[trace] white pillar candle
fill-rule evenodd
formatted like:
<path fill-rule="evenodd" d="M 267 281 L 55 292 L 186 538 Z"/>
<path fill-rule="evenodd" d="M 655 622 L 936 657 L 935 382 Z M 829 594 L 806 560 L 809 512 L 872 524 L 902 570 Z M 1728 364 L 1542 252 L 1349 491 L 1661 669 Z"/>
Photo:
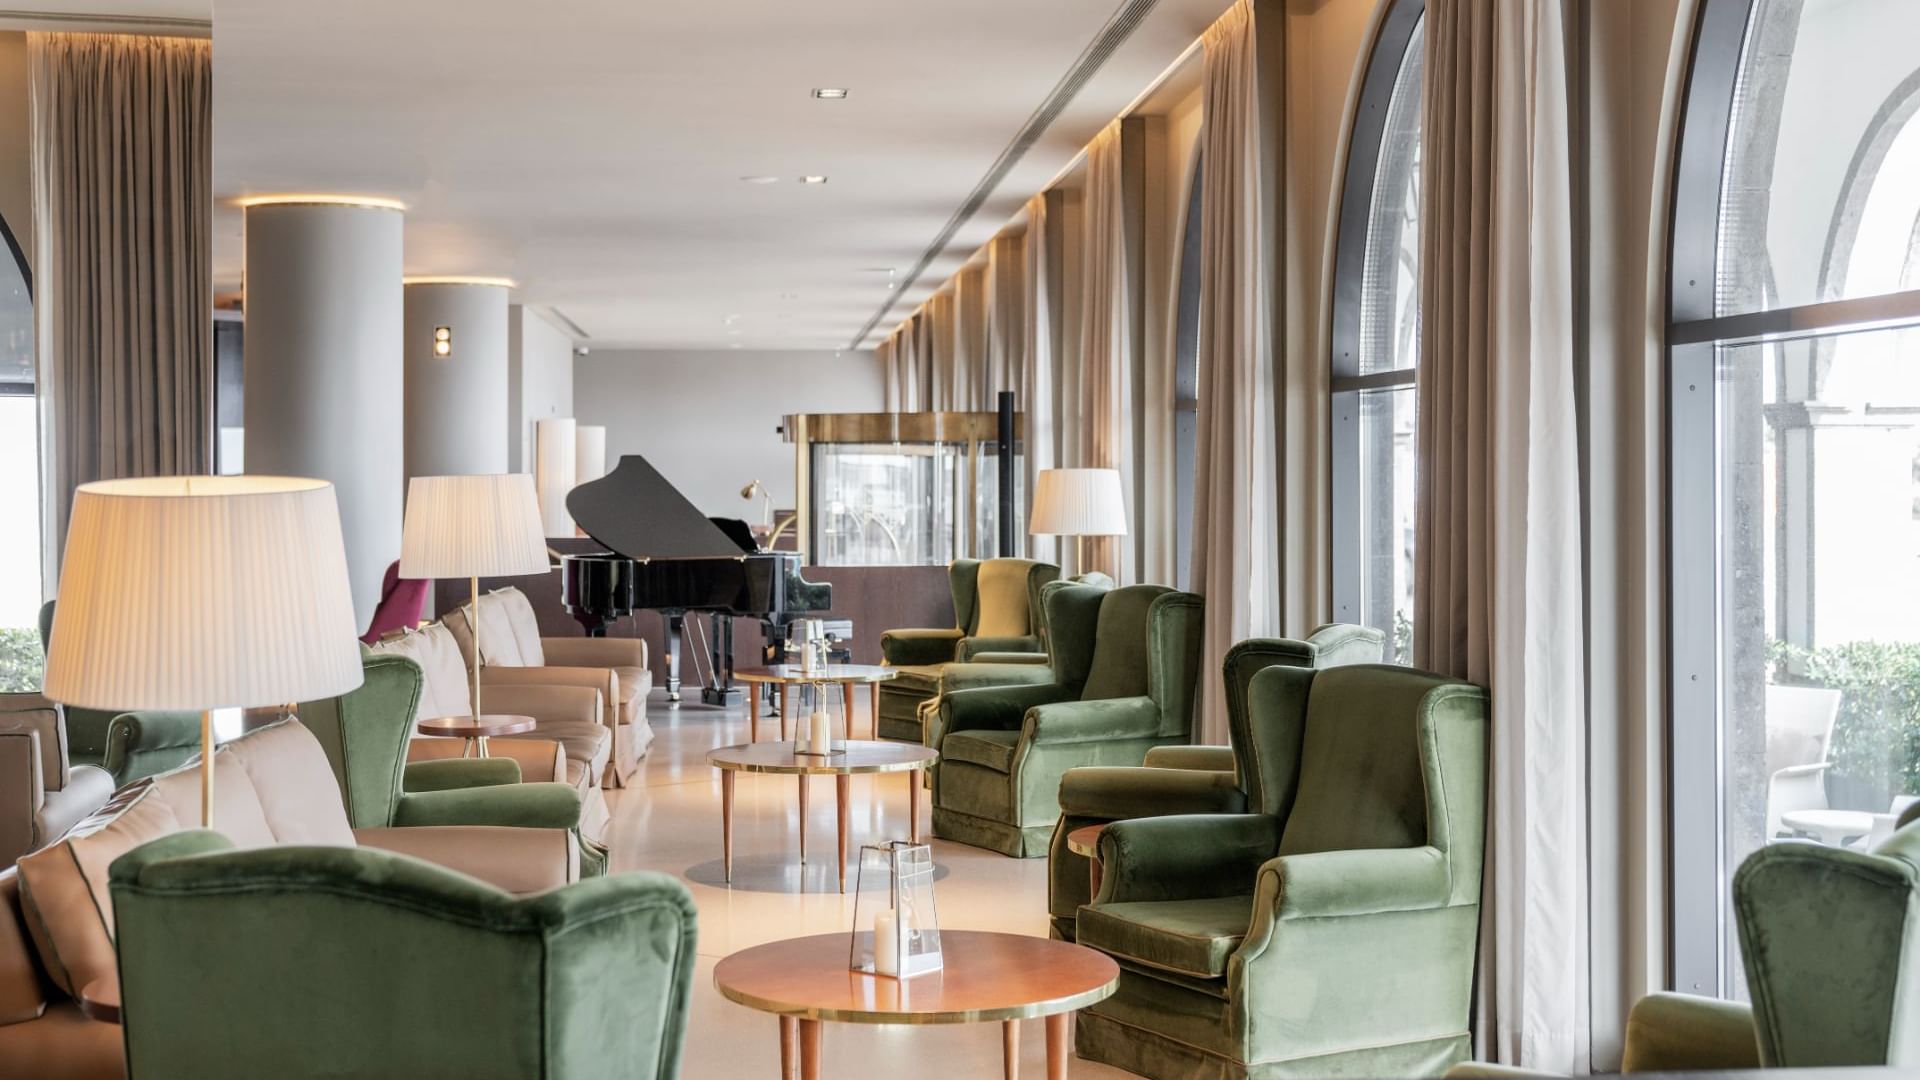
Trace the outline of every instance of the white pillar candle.
<path fill-rule="evenodd" d="M 874 931 L 874 968 L 877 975 L 898 976 L 900 968 L 900 941 L 895 913 L 891 909 L 879 911 L 875 916 Z"/>
<path fill-rule="evenodd" d="M 816 709 L 809 718 L 809 749 L 816 754 L 827 754 L 831 752 L 832 735 L 830 718 L 827 712 Z"/>

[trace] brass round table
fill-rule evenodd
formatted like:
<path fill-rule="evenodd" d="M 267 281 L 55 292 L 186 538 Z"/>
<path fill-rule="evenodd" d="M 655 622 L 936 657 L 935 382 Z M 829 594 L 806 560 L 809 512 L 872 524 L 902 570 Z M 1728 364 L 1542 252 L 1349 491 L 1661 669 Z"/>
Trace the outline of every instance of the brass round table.
<path fill-rule="evenodd" d="M 841 689 L 847 737 L 852 737 L 852 693 L 854 685 L 865 684 L 870 687 L 870 736 L 877 738 L 877 726 L 879 715 L 878 684 L 896 678 L 898 669 L 876 665 L 848 664 L 830 664 L 809 674 L 799 665 L 783 664 L 739 669 L 733 673 L 736 680 L 755 686 L 766 684 L 777 686 L 781 737 L 787 738 L 790 686 L 813 684 L 837 684 Z M 759 710 L 756 702 L 750 706 L 751 739 L 758 741 Z"/>
<path fill-rule="evenodd" d="M 478 716 L 466 715 L 424 719 L 417 722 L 416 729 L 421 735 L 463 738 L 466 742 L 462 752 L 464 758 L 470 751 L 478 758 L 488 757 L 487 738 L 495 736 L 522 734 L 534 731 L 537 723 L 532 716 L 505 714 L 482 714 Z"/>
<path fill-rule="evenodd" d="M 1107 826 L 1103 823 L 1084 826 L 1067 833 L 1066 844 L 1068 850 L 1089 859 L 1090 896 L 1098 898 L 1102 880 L 1103 870 L 1098 851 L 1099 837 Z"/>
<path fill-rule="evenodd" d="M 800 862 L 805 863 L 808 778 L 815 775 L 834 775 L 836 783 L 840 892 L 845 892 L 845 873 L 850 830 L 849 809 L 851 775 L 902 772 L 909 773 L 909 838 L 917 843 L 922 770 L 939 757 L 934 749 L 910 743 L 848 740 L 843 751 L 830 755 L 797 754 L 788 742 L 750 743 L 710 750 L 706 761 L 721 772 L 723 804 L 722 820 L 725 881 L 732 882 L 732 830 L 735 775 L 740 772 L 798 776 Z"/>
<path fill-rule="evenodd" d="M 779 1016 L 783 1079 L 790 1076 L 797 1041 L 801 1080 L 821 1077 L 821 1025 L 824 1021 L 876 1024 L 945 1024 L 1001 1021 L 1004 1075 L 1010 1080 L 1017 1078 L 1019 1020 L 1045 1016 L 1049 1080 L 1066 1078 L 1073 1012 L 1109 997 L 1117 987 L 1119 970 L 1112 958 L 1084 946 L 1050 939 L 995 932 L 941 930 L 942 970 L 904 980 L 850 970 L 850 936 L 843 932 L 784 940 L 743 950 L 721 959 L 714 971 L 714 985 L 728 1000 Z"/>

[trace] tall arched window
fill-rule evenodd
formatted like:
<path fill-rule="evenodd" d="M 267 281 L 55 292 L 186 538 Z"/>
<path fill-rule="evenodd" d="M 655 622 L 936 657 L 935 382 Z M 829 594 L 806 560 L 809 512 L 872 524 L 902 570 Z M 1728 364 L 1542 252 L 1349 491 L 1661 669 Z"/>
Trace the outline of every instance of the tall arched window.
<path fill-rule="evenodd" d="M 1697 24 L 1674 187 L 1669 305 L 1672 752 L 1675 984 L 1686 991 L 1744 995 L 1741 961 L 1728 907 L 1730 874 L 1758 846 L 1791 837 L 1864 848 L 1920 788 L 1920 512 L 1920 106 L 1920 5 L 1904 0 L 1706 0 Z"/>
<path fill-rule="evenodd" d="M 40 482 L 35 389 L 34 325 L 29 271 L 20 247 L 4 221 L 0 219 L 0 239 L 4 239 L 6 251 L 0 253 L 0 506 L 8 509 L 0 518 L 0 692 L 39 690 L 42 659 L 37 634 L 37 611 L 41 601 L 41 537 L 38 511 Z"/>
<path fill-rule="evenodd" d="M 1389 659 L 1410 663 L 1415 477 L 1414 384 L 1418 358 L 1418 284 L 1424 0 L 1396 0 L 1384 18 L 1368 65 L 1352 126 L 1342 197 L 1334 277 L 1332 372 L 1333 467 L 1332 472 L 1334 601 L 1337 619 L 1377 627 L 1389 635 Z"/>

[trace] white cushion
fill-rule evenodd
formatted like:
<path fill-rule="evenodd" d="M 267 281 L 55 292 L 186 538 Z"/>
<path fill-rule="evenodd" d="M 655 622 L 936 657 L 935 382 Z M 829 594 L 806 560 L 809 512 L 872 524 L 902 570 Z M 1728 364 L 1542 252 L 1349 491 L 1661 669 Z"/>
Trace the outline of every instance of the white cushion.
<path fill-rule="evenodd" d="M 428 719 L 447 716 L 469 715 L 471 711 L 470 673 L 452 631 L 441 622 L 434 622 L 400 636 L 382 641 L 369 647 L 373 653 L 404 656 L 415 661 L 422 668 L 424 677 L 418 712 L 419 717 Z"/>

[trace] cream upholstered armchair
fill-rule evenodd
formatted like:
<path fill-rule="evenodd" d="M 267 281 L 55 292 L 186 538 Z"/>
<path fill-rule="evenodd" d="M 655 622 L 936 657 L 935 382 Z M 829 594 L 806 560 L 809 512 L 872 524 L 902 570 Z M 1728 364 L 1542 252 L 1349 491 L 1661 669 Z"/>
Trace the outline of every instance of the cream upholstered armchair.
<path fill-rule="evenodd" d="M 652 682 L 646 643 L 638 639 L 541 637 L 531 603 L 518 588 L 508 587 L 484 595 L 479 602 L 481 624 L 480 653 L 483 702 L 495 687 L 514 685 L 588 685 L 602 690 L 604 722 L 613 740 L 605 771 L 608 786 L 623 786 L 636 770 L 653 737 L 645 709 Z M 473 662 L 473 636 L 469 622 L 471 605 L 462 605 L 444 616 L 442 621 L 453 634 L 465 663 Z"/>
<path fill-rule="evenodd" d="M 61 706 L 36 693 L 0 693 L 0 866 L 11 865 L 16 859 L 57 839 L 70 827 L 107 803 L 115 786 L 107 771 L 91 765 L 70 765 Z"/>

